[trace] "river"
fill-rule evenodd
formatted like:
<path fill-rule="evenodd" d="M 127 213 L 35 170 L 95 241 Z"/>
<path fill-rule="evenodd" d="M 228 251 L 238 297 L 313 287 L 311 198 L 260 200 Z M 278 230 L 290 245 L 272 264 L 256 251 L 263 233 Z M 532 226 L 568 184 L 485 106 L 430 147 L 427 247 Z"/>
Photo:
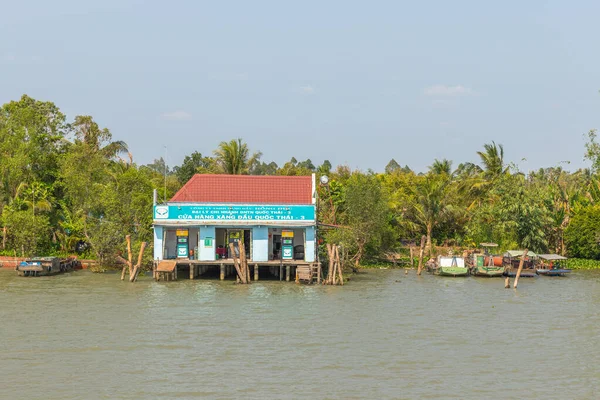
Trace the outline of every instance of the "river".
<path fill-rule="evenodd" d="M 503 288 L 503 279 L 465 278 L 406 275 L 400 270 L 371 270 L 357 275 L 343 288 L 264 281 L 245 286 L 210 280 L 155 282 L 145 276 L 135 284 L 120 281 L 119 276 L 81 271 L 51 277 L 23 278 L 10 271 L 0 269 L 0 399 L 130 399 L 153 398 L 176 399 L 522 399 L 594 399 L 600 397 L 600 272 L 574 272 L 570 277 L 521 279 L 517 290 Z"/>

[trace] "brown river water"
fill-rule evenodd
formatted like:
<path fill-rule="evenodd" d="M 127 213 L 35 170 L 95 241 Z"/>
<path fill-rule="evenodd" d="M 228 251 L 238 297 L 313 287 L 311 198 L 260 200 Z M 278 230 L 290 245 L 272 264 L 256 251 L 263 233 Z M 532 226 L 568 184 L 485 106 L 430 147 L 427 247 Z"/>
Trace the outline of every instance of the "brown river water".
<path fill-rule="evenodd" d="M 567 278 L 544 277 L 521 279 L 518 290 L 504 289 L 502 278 L 449 278 L 426 275 L 417 278 L 413 270 L 407 277 L 400 270 L 371 270 L 359 275 L 342 288 L 263 281 L 246 286 L 215 280 L 156 282 L 145 276 L 136 284 L 122 282 L 116 274 L 93 274 L 85 270 L 52 277 L 18 278 L 14 271 L 0 270 L 0 399 L 13 399 L 357 399 L 600 399 L 600 272 L 575 272 Z"/>

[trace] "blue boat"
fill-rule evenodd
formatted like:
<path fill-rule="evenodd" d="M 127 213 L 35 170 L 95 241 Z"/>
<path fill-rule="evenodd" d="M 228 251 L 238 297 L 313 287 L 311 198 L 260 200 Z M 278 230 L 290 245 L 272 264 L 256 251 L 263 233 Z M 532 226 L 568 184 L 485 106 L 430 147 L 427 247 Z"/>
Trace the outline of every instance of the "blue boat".
<path fill-rule="evenodd" d="M 571 269 L 565 268 L 564 267 L 567 261 L 567 257 L 562 256 L 555 254 L 543 254 L 538 256 L 541 261 L 536 271 L 537 275 L 556 276 L 563 276 L 571 272 Z"/>

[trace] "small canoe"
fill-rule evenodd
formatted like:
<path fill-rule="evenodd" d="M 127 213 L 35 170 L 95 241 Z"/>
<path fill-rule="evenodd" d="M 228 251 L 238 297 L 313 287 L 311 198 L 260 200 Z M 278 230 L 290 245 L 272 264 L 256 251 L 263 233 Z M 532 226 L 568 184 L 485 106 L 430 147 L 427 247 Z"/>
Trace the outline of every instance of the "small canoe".
<path fill-rule="evenodd" d="M 563 276 L 566 274 L 571 272 L 571 269 L 557 268 L 555 269 L 537 269 L 536 271 L 538 275 L 553 276 Z"/>

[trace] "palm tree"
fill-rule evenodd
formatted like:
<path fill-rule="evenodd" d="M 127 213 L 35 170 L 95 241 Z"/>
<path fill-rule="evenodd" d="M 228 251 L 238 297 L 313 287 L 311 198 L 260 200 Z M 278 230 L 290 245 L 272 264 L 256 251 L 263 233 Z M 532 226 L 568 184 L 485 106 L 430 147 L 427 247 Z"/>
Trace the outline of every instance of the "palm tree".
<path fill-rule="evenodd" d="M 88 147 L 92 153 L 97 153 L 108 159 L 114 159 L 118 157 L 122 154 L 128 154 L 130 161 L 132 156 L 129 152 L 127 144 L 123 141 L 111 141 L 112 135 L 107 128 L 100 129 L 98 125 L 91 116 L 76 116 L 72 125 L 76 139 Z"/>
<path fill-rule="evenodd" d="M 435 159 L 431 166 L 429 166 L 429 171 L 435 174 L 445 174 L 448 176 L 454 175 L 452 173 L 452 161 L 445 159 L 440 160 L 436 159 Z"/>
<path fill-rule="evenodd" d="M 447 175 L 430 173 L 422 177 L 421 181 L 415 187 L 415 193 L 414 215 L 419 225 L 425 228 L 426 232 L 426 246 L 428 249 L 430 258 L 433 254 L 432 245 L 432 235 L 434 227 L 444 218 L 450 214 L 452 210 L 449 190 L 451 182 Z"/>
<path fill-rule="evenodd" d="M 483 165 L 483 171 L 486 178 L 492 179 L 508 171 L 508 167 L 505 167 L 504 162 L 504 152 L 503 145 L 499 144 L 497 145 L 493 140 L 492 143 L 484 145 L 484 151 L 477 151 Z"/>
<path fill-rule="evenodd" d="M 222 172 L 228 174 L 239 175 L 248 174 L 250 169 L 260 158 L 262 154 L 260 152 L 256 152 L 251 155 L 246 143 L 243 143 L 242 138 L 233 139 L 228 142 L 223 141 L 219 144 L 218 149 L 214 151 L 217 163 Z"/>

